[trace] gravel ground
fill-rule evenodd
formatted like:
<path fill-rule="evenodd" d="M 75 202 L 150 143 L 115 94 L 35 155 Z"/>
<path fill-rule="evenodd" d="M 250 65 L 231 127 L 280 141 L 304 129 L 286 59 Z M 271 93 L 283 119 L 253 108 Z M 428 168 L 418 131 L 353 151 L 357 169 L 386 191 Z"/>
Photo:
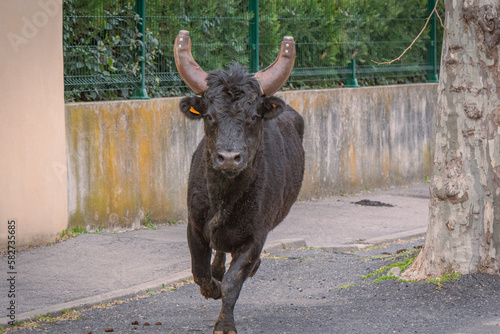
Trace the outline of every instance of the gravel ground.
<path fill-rule="evenodd" d="M 246 282 L 236 306 L 235 316 L 238 333 L 439 333 L 500 333 L 500 275 L 465 275 L 439 286 L 433 283 L 412 283 L 396 281 L 391 279 L 373 283 L 378 276 L 362 279 L 366 275 L 405 258 L 408 252 L 394 254 L 403 248 L 415 252 L 414 247 L 423 244 L 423 239 L 410 242 L 392 244 L 381 248 L 351 253 L 336 253 L 315 249 L 285 250 L 270 254 L 264 258 L 257 274 Z M 106 333 L 105 330 L 113 329 L 113 333 L 211 333 L 220 309 L 220 301 L 206 300 L 201 296 L 196 285 L 189 283 L 178 287 L 175 291 L 168 291 L 138 299 L 130 300 L 112 307 L 81 311 L 79 320 L 61 321 L 41 324 L 35 329 L 22 329 L 11 331 L 15 333 L 26 333 L 36 331 L 51 333 Z"/>

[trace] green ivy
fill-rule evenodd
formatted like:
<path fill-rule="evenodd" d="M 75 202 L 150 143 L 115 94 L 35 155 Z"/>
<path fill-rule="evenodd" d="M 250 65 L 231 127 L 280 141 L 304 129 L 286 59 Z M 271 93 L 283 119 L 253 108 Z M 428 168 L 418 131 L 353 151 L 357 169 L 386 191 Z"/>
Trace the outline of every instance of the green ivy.
<path fill-rule="evenodd" d="M 82 9 L 75 6 L 82 6 L 82 2 L 77 0 L 65 0 L 63 4 L 63 30 L 64 72 L 66 84 L 65 97 L 67 102 L 121 99 L 127 99 L 137 87 L 141 79 L 140 62 L 145 60 L 145 73 L 148 78 L 146 88 L 150 95 L 157 97 L 166 94 L 160 89 L 156 75 L 156 59 L 162 56 L 158 41 L 148 29 L 145 35 L 145 58 L 142 57 L 140 52 L 143 44 L 141 39 L 142 35 L 138 29 L 141 19 L 130 5 L 126 5 L 122 8 L 116 6 L 113 11 L 103 9 L 103 19 L 97 27 L 89 23 L 96 23 L 89 21 L 85 22 L 78 17 Z M 71 85 L 72 79 L 86 80 L 83 84 L 78 84 Z"/>

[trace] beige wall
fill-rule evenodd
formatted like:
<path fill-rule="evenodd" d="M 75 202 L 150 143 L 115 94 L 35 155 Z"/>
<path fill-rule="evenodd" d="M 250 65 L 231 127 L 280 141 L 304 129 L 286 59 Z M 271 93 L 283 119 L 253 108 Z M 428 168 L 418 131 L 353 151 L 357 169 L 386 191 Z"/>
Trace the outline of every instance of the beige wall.
<path fill-rule="evenodd" d="M 16 219 L 16 247 L 44 244 L 67 227 L 67 175 L 66 168 L 62 36 L 62 9 L 61 0 L 0 0 L 0 174 L 0 245 L 4 251 L 7 238 L 7 220 Z"/>

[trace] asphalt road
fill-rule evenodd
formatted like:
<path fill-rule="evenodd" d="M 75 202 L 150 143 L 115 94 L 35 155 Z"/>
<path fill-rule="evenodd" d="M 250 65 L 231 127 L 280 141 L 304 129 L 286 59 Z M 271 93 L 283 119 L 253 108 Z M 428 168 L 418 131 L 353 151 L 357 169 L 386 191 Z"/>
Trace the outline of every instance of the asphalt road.
<path fill-rule="evenodd" d="M 172 226 L 161 226 L 156 230 L 143 229 L 115 234 L 108 233 L 84 234 L 50 246 L 39 247 L 19 252 L 16 256 L 16 320 L 25 320 L 37 315 L 59 312 L 64 309 L 76 309 L 102 302 L 144 293 L 148 289 L 157 290 L 164 284 L 170 284 L 190 275 L 190 259 L 186 236 L 186 223 Z M 389 240 L 407 239 L 412 236 L 423 235 L 426 231 L 429 196 L 428 183 L 409 187 L 398 187 L 361 193 L 354 196 L 339 196 L 316 201 L 295 203 L 286 219 L 269 234 L 264 249 L 270 250 L 280 248 L 299 247 L 298 244 L 338 251 L 357 249 Z M 383 202 L 394 206 L 365 206 L 353 204 L 363 200 Z M 8 291 L 10 283 L 0 278 L 0 291 Z M 0 311 L 0 325 L 6 325 L 10 319 Z M 7 296 L 0 293 L 0 306 L 9 302 Z M 5 255 L 0 257 L 0 263 L 8 263 Z"/>
<path fill-rule="evenodd" d="M 408 242 L 392 244 L 379 249 L 361 251 L 353 253 L 339 253 L 316 249 L 296 249 L 277 251 L 264 258 L 257 274 L 246 282 L 236 306 L 235 317 L 238 333 L 447 333 L 500 333 L 500 275 L 463 275 L 456 280 L 443 283 L 441 287 L 433 283 L 412 283 L 389 280 L 373 283 L 378 276 L 362 279 L 366 275 L 404 258 L 404 252 L 396 255 L 396 251 L 403 249 L 412 250 L 423 243 L 421 239 Z M 112 328 L 114 333 L 211 333 L 220 309 L 220 301 L 204 300 L 195 284 L 187 283 L 174 290 L 134 299 L 106 308 L 96 308 L 80 311 L 78 320 L 41 323 L 38 328 L 14 330 L 13 333 L 30 333 L 36 331 L 48 333 L 104 333 Z"/>

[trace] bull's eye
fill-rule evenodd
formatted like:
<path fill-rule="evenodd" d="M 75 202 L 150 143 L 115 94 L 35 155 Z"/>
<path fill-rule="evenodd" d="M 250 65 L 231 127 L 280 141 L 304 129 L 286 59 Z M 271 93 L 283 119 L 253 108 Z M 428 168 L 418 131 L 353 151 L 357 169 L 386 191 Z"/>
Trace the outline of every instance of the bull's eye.
<path fill-rule="evenodd" d="M 210 122 L 214 120 L 213 119 L 211 115 L 208 114 L 204 117 L 206 117 L 206 120 Z"/>
<path fill-rule="evenodd" d="M 260 118 L 260 116 L 256 114 L 256 115 L 251 116 L 248 120 L 247 118 L 246 125 L 248 127 L 254 127 L 254 126 L 259 118 Z"/>

